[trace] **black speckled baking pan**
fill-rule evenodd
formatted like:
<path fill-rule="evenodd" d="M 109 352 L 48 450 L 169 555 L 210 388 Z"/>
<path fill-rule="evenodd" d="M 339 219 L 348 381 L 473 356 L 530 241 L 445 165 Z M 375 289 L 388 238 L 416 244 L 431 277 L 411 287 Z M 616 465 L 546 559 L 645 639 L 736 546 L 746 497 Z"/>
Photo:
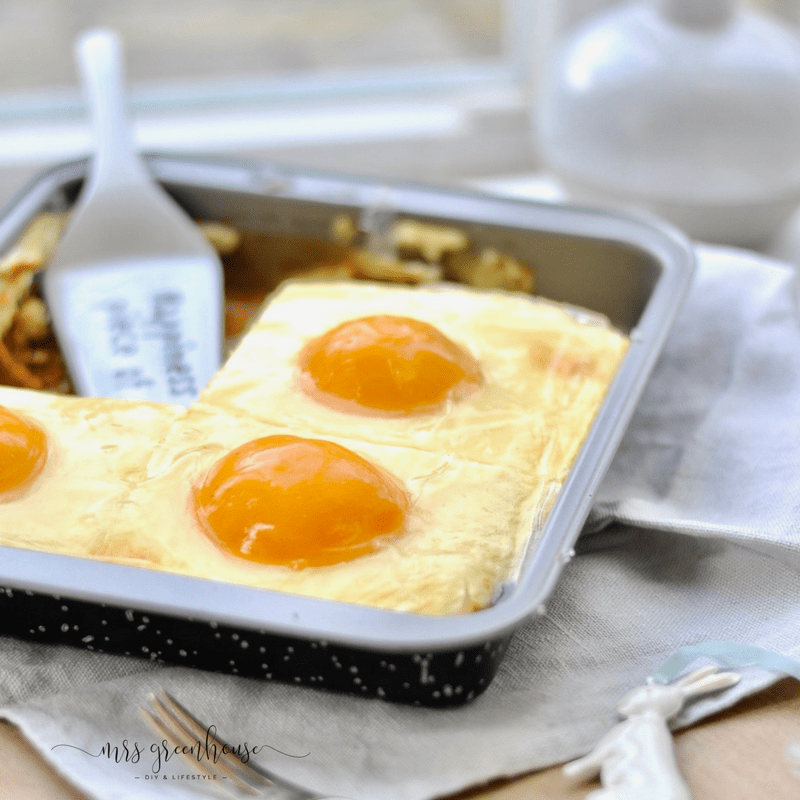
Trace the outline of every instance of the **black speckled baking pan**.
<path fill-rule="evenodd" d="M 442 617 L 403 613 L 279 593 L 73 557 L 0 546 L 0 633 L 185 665 L 430 706 L 451 706 L 470 701 L 488 686 L 517 626 L 541 612 L 571 554 L 590 507 L 591 498 L 610 462 L 691 281 L 694 265 L 691 248 L 681 234 L 655 223 L 599 211 L 497 198 L 487 195 L 324 174 L 266 164 L 153 156 L 149 163 L 161 182 L 195 218 L 225 221 L 246 230 L 327 240 L 333 216 L 390 202 L 397 214 L 460 227 L 480 246 L 494 247 L 536 265 L 539 295 L 601 312 L 630 336 L 630 347 L 566 482 L 514 581 L 506 585 L 490 607 L 470 614 Z M 6 249 L 37 212 L 66 205 L 77 195 L 86 165 L 80 160 L 44 171 L 6 210 L 0 222 L 0 248 Z"/>

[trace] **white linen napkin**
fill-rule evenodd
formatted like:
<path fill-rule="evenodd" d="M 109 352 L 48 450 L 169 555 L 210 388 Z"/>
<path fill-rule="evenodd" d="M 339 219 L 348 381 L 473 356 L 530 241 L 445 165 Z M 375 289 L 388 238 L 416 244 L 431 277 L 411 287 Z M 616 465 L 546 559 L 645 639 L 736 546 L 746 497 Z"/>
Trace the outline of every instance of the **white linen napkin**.
<path fill-rule="evenodd" d="M 745 251 L 698 245 L 699 268 L 693 288 L 599 494 L 575 558 L 566 569 L 544 615 L 521 627 L 491 687 L 469 705 L 451 710 L 430 710 L 328 693 L 307 688 L 168 667 L 140 661 L 0 638 L 0 715 L 17 724 L 50 763 L 90 797 L 106 800 L 141 797 L 187 798 L 217 794 L 214 782 L 198 779 L 186 762 L 157 762 L 158 742 L 137 714 L 149 691 L 164 687 L 233 744 L 268 745 L 255 758 L 285 777 L 325 793 L 366 800 L 423 800 L 565 761 L 586 752 L 615 721 L 614 703 L 627 690 L 642 683 L 675 649 L 707 640 L 734 640 L 800 658 L 800 343 L 797 283 L 793 269 Z M 730 705 L 781 677 L 762 668 L 744 667 L 738 687 L 691 704 L 678 720 L 682 726 Z"/>

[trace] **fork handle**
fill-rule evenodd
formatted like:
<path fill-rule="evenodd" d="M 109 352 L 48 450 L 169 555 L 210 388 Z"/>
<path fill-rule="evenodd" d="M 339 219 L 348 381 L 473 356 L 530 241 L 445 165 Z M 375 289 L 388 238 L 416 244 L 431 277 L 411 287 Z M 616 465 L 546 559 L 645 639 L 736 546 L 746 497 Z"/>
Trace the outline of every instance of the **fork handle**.
<path fill-rule="evenodd" d="M 148 173 L 135 149 L 125 105 L 124 72 L 121 40 L 114 31 L 100 28 L 87 31 L 77 39 L 75 53 L 89 101 L 95 140 L 95 154 L 89 173 L 90 188 L 95 190 L 102 186 L 141 180 Z"/>

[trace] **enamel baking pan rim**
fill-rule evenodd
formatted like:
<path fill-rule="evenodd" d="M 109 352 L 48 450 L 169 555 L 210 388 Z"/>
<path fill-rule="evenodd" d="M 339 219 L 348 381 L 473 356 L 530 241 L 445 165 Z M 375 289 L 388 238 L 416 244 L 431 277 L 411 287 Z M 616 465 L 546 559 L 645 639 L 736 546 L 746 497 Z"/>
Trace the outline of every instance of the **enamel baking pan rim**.
<path fill-rule="evenodd" d="M 544 232 L 602 240 L 638 249 L 659 263 L 661 272 L 631 335 L 629 350 L 545 525 L 523 563 L 518 581 L 490 608 L 458 616 L 427 616 L 317 599 L 75 557 L 0 546 L 0 584 L 14 588 L 178 617 L 205 620 L 279 635 L 321 640 L 367 650 L 404 652 L 448 650 L 506 637 L 527 619 L 544 612 L 544 605 L 569 559 L 596 490 L 611 461 L 649 375 L 688 290 L 694 270 L 694 256 L 689 242 L 681 233 L 661 223 L 603 211 L 489 196 L 480 192 L 391 183 L 233 160 L 156 156 L 149 159 L 154 172 L 163 182 L 355 206 L 377 201 L 389 185 L 393 201 L 402 213 L 443 217 L 458 221 L 540 230 Z M 0 223 L 0 244 L 7 245 L 35 213 L 64 185 L 83 176 L 85 160 L 55 166 L 42 173 L 8 208 Z"/>

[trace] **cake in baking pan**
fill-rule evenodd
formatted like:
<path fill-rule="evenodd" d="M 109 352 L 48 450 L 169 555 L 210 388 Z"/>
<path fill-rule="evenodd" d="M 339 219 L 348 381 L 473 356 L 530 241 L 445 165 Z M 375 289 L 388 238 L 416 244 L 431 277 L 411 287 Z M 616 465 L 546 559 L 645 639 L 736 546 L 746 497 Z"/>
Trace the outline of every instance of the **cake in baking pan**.
<path fill-rule="evenodd" d="M 515 570 L 567 476 L 626 351 L 628 339 L 600 316 L 524 294 L 439 283 L 413 287 L 349 281 L 297 281 L 284 284 L 268 301 L 229 359 L 192 408 L 67 396 L 17 389 L 1 389 L 0 544 L 114 561 L 205 578 L 378 607 L 429 614 L 460 614 L 488 606 Z M 29 468 L 5 469 L 27 452 Z"/>

